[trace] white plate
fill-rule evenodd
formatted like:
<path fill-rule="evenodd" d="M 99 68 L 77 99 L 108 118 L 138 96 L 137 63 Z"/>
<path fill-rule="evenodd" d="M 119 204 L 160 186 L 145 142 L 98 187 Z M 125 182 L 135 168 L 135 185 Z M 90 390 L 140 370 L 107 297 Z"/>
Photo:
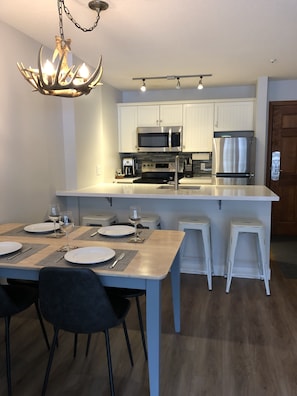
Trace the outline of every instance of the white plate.
<path fill-rule="evenodd" d="M 35 233 L 43 233 L 50 232 L 54 231 L 54 223 L 52 222 L 47 222 L 43 223 L 40 223 L 28 225 L 24 227 L 24 230 L 28 232 Z M 56 223 L 56 229 L 57 231 L 60 227 L 58 223 Z"/>
<path fill-rule="evenodd" d="M 84 247 L 82 248 L 78 248 L 67 252 L 64 257 L 69 262 L 77 264 L 92 264 L 101 263 L 107 261 L 115 256 L 115 250 L 105 247 Z"/>
<path fill-rule="evenodd" d="M 0 255 L 3 255 L 11 253 L 21 249 L 23 245 L 21 243 L 17 242 L 0 242 Z"/>
<path fill-rule="evenodd" d="M 101 227 L 98 231 L 99 234 L 102 235 L 112 237 L 120 237 L 130 235 L 134 233 L 135 232 L 134 227 L 130 226 L 120 225 L 115 225 L 111 226 Z"/>

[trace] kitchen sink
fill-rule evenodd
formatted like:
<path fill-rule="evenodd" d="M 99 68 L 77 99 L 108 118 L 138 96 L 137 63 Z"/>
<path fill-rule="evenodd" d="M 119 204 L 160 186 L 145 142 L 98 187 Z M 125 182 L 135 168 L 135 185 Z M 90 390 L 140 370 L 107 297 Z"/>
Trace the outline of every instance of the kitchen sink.
<path fill-rule="evenodd" d="M 200 186 L 187 186 L 179 185 L 178 188 L 178 190 L 199 190 L 200 188 Z M 174 190 L 174 185 L 162 185 L 157 188 L 159 189 L 165 189 Z"/>

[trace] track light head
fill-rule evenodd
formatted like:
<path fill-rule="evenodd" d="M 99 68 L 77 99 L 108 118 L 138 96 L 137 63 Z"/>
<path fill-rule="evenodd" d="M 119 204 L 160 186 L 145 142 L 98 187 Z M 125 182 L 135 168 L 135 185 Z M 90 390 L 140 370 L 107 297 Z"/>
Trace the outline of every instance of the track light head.
<path fill-rule="evenodd" d="M 176 89 L 180 89 L 181 87 L 180 83 L 180 79 L 178 76 L 177 79 Z"/>
<path fill-rule="evenodd" d="M 140 88 L 141 92 L 146 92 L 146 88 L 145 79 L 142 79 L 143 83 L 141 87 Z"/>
<path fill-rule="evenodd" d="M 200 78 L 197 88 L 198 90 L 202 90 L 204 88 L 203 85 L 202 80 L 203 76 L 200 76 Z"/>

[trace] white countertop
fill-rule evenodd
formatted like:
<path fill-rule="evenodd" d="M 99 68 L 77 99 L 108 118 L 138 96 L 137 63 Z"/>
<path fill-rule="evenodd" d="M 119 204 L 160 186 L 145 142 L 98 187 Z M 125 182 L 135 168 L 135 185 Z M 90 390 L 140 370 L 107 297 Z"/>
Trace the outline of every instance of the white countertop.
<path fill-rule="evenodd" d="M 101 184 L 90 186 L 84 188 L 72 190 L 62 190 L 56 191 L 56 196 L 89 197 L 99 197 L 136 198 L 169 199 L 214 200 L 259 201 L 278 201 L 279 197 L 264 185 L 250 185 L 246 186 L 238 185 L 226 185 L 222 186 L 212 185 L 200 185 L 200 189 L 195 189 L 190 186 L 183 186 L 187 189 L 182 189 L 183 185 L 179 186 L 179 190 L 174 190 L 173 186 L 169 189 L 160 188 L 160 185 L 150 184 L 132 184 L 110 183 L 101 183 Z"/>

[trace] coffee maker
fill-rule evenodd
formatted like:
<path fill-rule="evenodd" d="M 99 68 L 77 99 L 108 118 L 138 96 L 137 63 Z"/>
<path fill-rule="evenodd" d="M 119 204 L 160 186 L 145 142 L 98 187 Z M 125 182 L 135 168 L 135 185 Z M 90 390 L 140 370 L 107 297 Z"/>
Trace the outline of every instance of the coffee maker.
<path fill-rule="evenodd" d="M 123 158 L 122 161 L 122 165 L 123 171 L 122 173 L 127 177 L 131 177 L 135 176 L 135 162 L 134 158 L 130 157 L 128 158 Z"/>

